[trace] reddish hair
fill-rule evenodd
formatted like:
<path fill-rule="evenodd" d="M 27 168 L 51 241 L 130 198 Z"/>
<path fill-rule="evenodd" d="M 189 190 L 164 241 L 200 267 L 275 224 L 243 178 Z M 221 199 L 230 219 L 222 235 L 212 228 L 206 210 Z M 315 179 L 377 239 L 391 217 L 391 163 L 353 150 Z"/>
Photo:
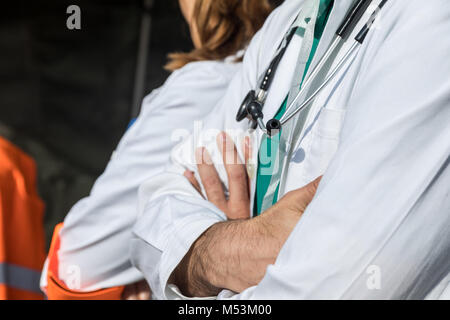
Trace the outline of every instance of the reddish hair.
<path fill-rule="evenodd" d="M 273 9 L 268 0 L 196 0 L 193 16 L 193 22 L 197 28 L 201 45 L 197 48 L 187 53 L 172 53 L 168 55 L 169 61 L 165 68 L 166 70 L 173 71 L 178 69 L 191 62 L 197 61 L 214 60 L 222 60 L 235 54 L 246 47 L 253 36 L 262 26 L 267 17 Z"/>

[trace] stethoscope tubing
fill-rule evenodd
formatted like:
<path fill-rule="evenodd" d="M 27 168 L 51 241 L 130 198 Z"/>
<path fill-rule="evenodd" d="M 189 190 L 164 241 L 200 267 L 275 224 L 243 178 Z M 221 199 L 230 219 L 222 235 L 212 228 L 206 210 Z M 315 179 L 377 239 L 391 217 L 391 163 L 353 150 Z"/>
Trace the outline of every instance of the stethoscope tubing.
<path fill-rule="evenodd" d="M 360 46 L 359 42 L 355 42 L 352 46 L 338 63 L 329 75 L 314 93 L 313 93 L 299 106 L 291 113 L 286 116 L 283 116 L 280 120 L 281 125 L 285 124 L 290 120 L 297 114 L 303 110 L 323 89 L 335 76 L 337 73 L 348 60 L 355 50 Z M 291 105 L 294 105 L 298 99 L 301 95 L 301 92 L 299 92 Z"/>
<path fill-rule="evenodd" d="M 329 49 L 326 52 L 322 59 L 321 59 L 308 77 L 303 84 L 302 87 L 294 99 L 287 108 L 285 114 L 285 115 L 289 115 L 290 112 L 294 107 L 303 93 L 309 86 L 311 83 L 317 76 L 333 52 L 338 46 L 341 42 L 342 38 L 338 36 L 333 42 Z M 283 120 L 280 120 L 282 124 L 283 124 Z M 282 119 L 285 118 L 283 115 Z"/>
<path fill-rule="evenodd" d="M 324 88 L 332 80 L 345 64 L 356 50 L 356 49 L 360 48 L 377 17 L 379 12 L 388 0 L 383 0 L 372 14 L 364 26 L 357 35 L 354 40 L 355 41 L 324 81 L 300 106 L 296 107 L 294 111 L 290 112 L 298 101 L 304 92 L 316 78 L 337 47 L 345 40 L 345 37 L 340 36 L 346 32 L 338 33 L 335 39 L 324 55 L 319 61 L 318 63 L 302 86 L 301 90 L 299 91 L 294 99 L 287 108 L 285 113 L 278 122 L 277 127 L 278 127 L 277 132 L 284 125 L 311 103 Z M 273 135 L 267 128 L 262 119 L 258 119 L 257 124 L 263 132 L 269 135 Z M 355 16 L 352 12 L 350 16 L 353 14 L 352 20 Z M 273 119 L 270 121 L 278 121 Z"/>

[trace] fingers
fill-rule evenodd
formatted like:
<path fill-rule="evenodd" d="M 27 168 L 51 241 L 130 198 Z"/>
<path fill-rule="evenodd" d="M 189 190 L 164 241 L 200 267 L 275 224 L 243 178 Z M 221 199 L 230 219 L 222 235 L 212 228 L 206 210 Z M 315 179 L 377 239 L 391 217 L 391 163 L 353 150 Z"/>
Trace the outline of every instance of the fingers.
<path fill-rule="evenodd" d="M 227 173 L 229 184 L 230 201 L 235 202 L 242 202 L 242 205 L 248 205 L 249 201 L 248 179 L 246 169 L 240 158 L 235 145 L 232 139 L 225 133 L 221 133 L 218 137 L 218 146 L 222 153 L 225 168 Z"/>
<path fill-rule="evenodd" d="M 251 182 L 254 176 L 255 172 L 254 164 L 252 163 L 251 159 L 253 152 L 250 137 L 246 136 L 244 139 L 243 147 L 243 151 L 245 164 L 247 170 L 248 182 L 249 193 L 250 195 L 250 190 Z"/>
<path fill-rule="evenodd" d="M 194 174 L 192 171 L 186 170 L 184 173 L 184 175 L 195 189 L 201 194 L 202 194 L 202 190 L 201 187 Z"/>
<path fill-rule="evenodd" d="M 250 197 L 248 177 L 246 167 L 241 161 L 235 145 L 230 137 L 223 133 L 218 136 L 217 141 L 218 146 L 222 153 L 224 165 L 227 173 L 229 184 L 229 199 L 227 199 L 224 190 L 223 185 L 210 156 L 205 148 L 199 148 L 196 152 L 197 164 L 200 178 L 206 193 L 207 199 L 225 213 L 230 220 L 239 219 L 248 219 L 250 215 Z M 197 190 L 201 190 L 200 185 L 191 172 L 185 172 L 185 176 Z M 244 158 L 248 161 L 251 157 L 251 147 L 248 139 L 244 145 Z"/>
<path fill-rule="evenodd" d="M 151 292 L 150 288 L 145 280 L 138 283 L 137 284 L 137 292 L 138 300 L 150 300 L 151 298 Z"/>
<path fill-rule="evenodd" d="M 124 290 L 122 294 L 122 300 L 150 300 L 151 298 L 151 292 L 149 287 L 146 281 L 141 281 L 141 282 L 128 285 L 124 288 Z"/>
<path fill-rule="evenodd" d="M 122 300 L 138 300 L 137 288 L 136 284 L 130 284 L 132 285 L 127 285 L 124 289 L 123 293 L 122 294 Z"/>
<path fill-rule="evenodd" d="M 252 147 L 250 139 L 251 138 L 247 136 L 244 138 L 243 151 L 245 164 L 247 165 L 250 161 L 252 154 Z"/>
<path fill-rule="evenodd" d="M 208 152 L 205 148 L 198 148 L 196 152 L 196 157 L 197 161 L 199 174 L 205 190 L 207 198 L 211 202 L 224 212 L 227 204 L 223 187 L 219 176 L 215 168 L 210 156 Z"/>

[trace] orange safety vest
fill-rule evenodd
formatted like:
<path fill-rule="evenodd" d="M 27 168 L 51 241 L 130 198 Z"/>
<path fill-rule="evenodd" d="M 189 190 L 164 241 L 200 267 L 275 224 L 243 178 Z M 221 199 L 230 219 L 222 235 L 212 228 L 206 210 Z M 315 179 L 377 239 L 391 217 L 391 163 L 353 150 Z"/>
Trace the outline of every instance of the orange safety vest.
<path fill-rule="evenodd" d="M 69 289 L 58 277 L 58 251 L 60 247 L 60 239 L 59 234 L 64 224 L 58 224 L 55 228 L 51 245 L 48 257 L 47 284 L 47 296 L 49 300 L 120 300 L 124 289 L 124 286 L 110 288 L 89 292 L 80 292 Z"/>
<path fill-rule="evenodd" d="M 17 300 L 28 299 L 36 300 L 45 298 L 39 287 L 39 280 L 45 257 L 45 246 L 43 222 L 44 205 L 36 192 L 36 167 L 34 161 L 30 157 L 6 140 L 0 137 L 0 300 L 11 299 Z"/>

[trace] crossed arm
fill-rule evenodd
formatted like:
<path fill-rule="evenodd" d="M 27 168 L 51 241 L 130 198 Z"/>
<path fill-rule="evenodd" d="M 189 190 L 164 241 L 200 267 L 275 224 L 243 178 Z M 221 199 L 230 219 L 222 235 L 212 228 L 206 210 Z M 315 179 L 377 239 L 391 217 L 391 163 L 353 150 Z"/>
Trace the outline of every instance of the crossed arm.
<path fill-rule="evenodd" d="M 225 133 L 218 135 L 218 147 L 222 152 L 223 158 L 229 181 L 229 195 L 228 200 L 225 196 L 222 184 L 210 157 L 205 148 L 197 149 L 197 156 L 198 169 L 206 194 L 207 199 L 227 214 L 229 221 L 216 224 L 206 231 L 195 243 L 173 273 L 170 281 L 178 286 L 183 293 L 190 296 L 216 296 L 223 289 L 228 289 L 235 292 L 240 292 L 259 283 L 264 276 L 268 265 L 274 264 L 280 250 L 308 205 L 314 197 L 320 178 L 305 187 L 287 194 L 279 203 L 257 218 L 249 219 L 250 213 L 249 187 L 245 164 L 240 160 L 236 147 L 232 141 Z M 187 171 L 185 175 L 196 189 L 201 192 L 200 185 L 191 172 Z M 246 140 L 244 144 L 244 155 L 246 164 L 251 153 L 250 141 Z"/>
<path fill-rule="evenodd" d="M 288 298 L 305 299 L 373 298 L 378 299 L 423 299 L 438 283 L 448 284 L 450 266 L 448 233 L 450 229 L 448 186 L 450 174 L 449 159 L 450 141 L 448 100 L 450 89 L 448 74 L 441 70 L 449 70 L 450 60 L 446 56 L 450 47 L 449 38 L 441 38 L 450 28 L 448 3 L 442 0 L 433 1 L 424 8 L 419 0 L 394 4 L 390 19 L 386 21 L 402 28 L 386 28 L 373 34 L 362 65 L 365 72 L 359 78 L 349 103 L 339 149 L 329 166 L 321 184 L 321 189 L 278 255 L 274 266 L 267 269 L 264 279 L 257 286 L 243 292 L 236 299 Z M 194 195 L 177 175 L 170 172 L 149 182 L 144 190 L 147 194 L 145 216 L 136 232 L 139 243 L 145 244 L 137 255 L 139 259 L 154 255 L 149 264 L 140 264 L 160 296 L 165 298 L 168 273 L 172 273 L 171 283 L 179 285 L 183 292 L 190 295 L 214 293 L 221 287 L 239 291 L 240 286 L 224 284 L 226 279 L 236 278 L 239 260 L 220 263 L 227 252 L 240 252 L 232 256 L 250 258 L 255 251 L 268 248 L 269 240 L 256 247 L 245 246 L 244 242 L 257 244 L 260 228 L 252 228 L 257 221 L 264 221 L 270 211 L 255 219 L 223 222 L 225 216 Z M 370 266 L 378 267 L 382 272 L 382 284 L 380 290 L 370 290 L 367 286 L 367 271 Z M 429 19 L 412 14 L 419 7 Z M 248 276 L 255 276 L 256 270 L 249 266 Z M 207 259 L 215 254 L 219 257 L 214 263 Z M 207 237 L 215 234 L 215 242 L 207 242 Z M 238 233 L 244 225 L 248 227 L 247 232 Z M 235 241 L 239 235 L 242 236 L 236 249 Z M 220 127 L 229 128 L 230 120 Z M 269 226 L 262 229 L 271 235 Z M 225 253 L 214 252 L 221 247 Z M 196 256 L 201 256 L 203 260 L 196 260 Z M 163 229 L 164 233 L 153 232 Z M 431 41 L 432 47 L 425 45 Z"/>

